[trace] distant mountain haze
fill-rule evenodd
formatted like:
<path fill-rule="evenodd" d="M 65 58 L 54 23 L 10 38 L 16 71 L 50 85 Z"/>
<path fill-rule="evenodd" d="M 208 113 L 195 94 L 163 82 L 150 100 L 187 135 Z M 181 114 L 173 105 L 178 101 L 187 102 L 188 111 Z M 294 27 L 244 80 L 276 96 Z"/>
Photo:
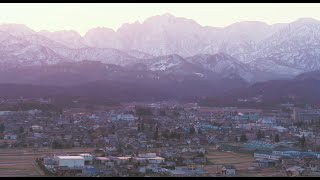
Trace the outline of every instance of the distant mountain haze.
<path fill-rule="evenodd" d="M 269 25 L 263 22 L 255 21 L 238 22 L 223 28 L 202 26 L 193 20 L 167 14 L 150 17 L 141 23 L 123 24 L 117 31 L 104 27 L 98 27 L 90 30 L 83 36 L 73 30 L 52 32 L 44 30 L 37 32 L 21 24 L 0 24 L 0 83 L 29 84 L 40 86 L 51 86 L 68 88 L 98 86 L 102 88 L 97 94 L 103 94 L 101 90 L 110 87 L 115 93 L 117 88 L 122 89 L 124 93 L 128 93 L 128 88 L 135 92 L 143 92 L 143 88 L 155 92 L 155 94 L 150 93 L 148 97 L 171 97 L 212 96 L 236 89 L 249 88 L 257 82 L 266 82 L 270 80 L 295 81 L 299 75 L 320 70 L 320 21 L 310 18 L 302 18 L 290 23 L 285 23 Z"/>

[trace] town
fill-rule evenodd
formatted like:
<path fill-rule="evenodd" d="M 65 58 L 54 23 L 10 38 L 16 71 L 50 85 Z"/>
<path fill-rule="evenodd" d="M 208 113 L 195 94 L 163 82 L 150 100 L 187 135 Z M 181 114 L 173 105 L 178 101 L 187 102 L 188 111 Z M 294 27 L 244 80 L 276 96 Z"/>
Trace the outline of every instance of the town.
<path fill-rule="evenodd" d="M 271 108 L 262 109 L 233 107 L 209 107 L 201 106 L 196 103 L 183 103 L 166 101 L 158 102 L 141 103 L 135 102 L 104 106 L 89 107 L 85 106 L 57 108 L 49 99 L 19 99 L 14 100 L 1 99 L 0 124 L 0 162 L 6 165 L 11 163 L 10 168 L 15 168 L 14 162 L 10 162 L 3 154 L 20 150 L 29 150 L 34 156 L 30 161 L 41 175 L 50 176 L 91 176 L 95 177 L 130 176 L 147 177 L 168 176 L 179 177 L 194 176 L 198 177 L 207 176 L 211 177 L 222 176 L 320 176 L 320 109 L 309 105 L 298 107 L 291 103 L 280 104 Z M 24 158 L 20 153 L 19 158 Z"/>

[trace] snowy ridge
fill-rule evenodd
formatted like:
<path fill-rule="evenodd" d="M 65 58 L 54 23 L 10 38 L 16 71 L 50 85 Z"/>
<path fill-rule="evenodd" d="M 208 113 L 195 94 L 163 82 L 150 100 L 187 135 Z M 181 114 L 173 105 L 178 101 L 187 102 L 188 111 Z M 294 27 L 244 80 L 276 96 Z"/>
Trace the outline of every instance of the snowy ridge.
<path fill-rule="evenodd" d="M 275 78 L 292 77 L 299 74 L 320 69 L 320 21 L 309 18 L 302 18 L 287 24 L 283 23 L 271 25 L 262 22 L 254 21 L 238 22 L 224 28 L 208 27 L 203 27 L 193 20 L 167 14 L 150 17 L 141 23 L 124 24 L 116 31 L 108 28 L 100 27 L 89 30 L 83 37 L 75 31 L 58 31 L 54 32 L 44 31 L 36 32 L 24 25 L 18 24 L 0 24 L 0 62 L 3 69 L 18 66 L 49 65 L 65 62 L 77 62 L 86 60 L 118 65 L 136 67 L 141 70 L 158 71 L 169 74 L 190 75 L 208 77 L 208 73 L 215 73 L 218 77 L 229 78 L 239 77 L 249 82 L 256 82 L 258 77 Z M 139 66 L 133 64 L 140 64 Z"/>

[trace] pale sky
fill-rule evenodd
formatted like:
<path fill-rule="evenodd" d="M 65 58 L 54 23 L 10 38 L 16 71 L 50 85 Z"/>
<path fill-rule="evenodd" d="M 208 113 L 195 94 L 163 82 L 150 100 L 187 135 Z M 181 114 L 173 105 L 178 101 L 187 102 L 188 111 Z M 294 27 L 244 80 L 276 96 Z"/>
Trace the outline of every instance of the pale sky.
<path fill-rule="evenodd" d="M 4 3 L 0 5 L 0 24 L 5 23 L 11 23 L 24 24 L 37 31 L 45 29 L 50 31 L 65 30 L 76 30 L 83 36 L 89 29 L 97 27 L 108 27 L 116 30 L 124 23 L 132 23 L 138 20 L 141 24 L 147 17 L 169 13 L 178 17 L 183 17 L 194 20 L 201 25 L 205 26 L 224 27 L 236 22 L 243 21 L 262 21 L 269 24 L 280 23 L 288 23 L 294 21 L 299 18 L 306 17 L 314 18 L 320 20 L 320 4 L 314 3 L 257 3 L 198 3 L 200 4 L 192 3 L 103 3 L 46 3 Z"/>

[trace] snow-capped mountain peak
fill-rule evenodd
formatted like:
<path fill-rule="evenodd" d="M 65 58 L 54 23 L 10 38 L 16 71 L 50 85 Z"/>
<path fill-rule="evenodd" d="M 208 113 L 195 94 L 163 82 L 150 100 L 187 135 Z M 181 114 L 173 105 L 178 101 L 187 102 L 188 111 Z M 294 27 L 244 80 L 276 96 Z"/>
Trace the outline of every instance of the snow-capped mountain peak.
<path fill-rule="evenodd" d="M 87 47 L 83 39 L 79 33 L 73 30 L 64 30 L 60 31 L 56 31 L 52 32 L 46 31 L 41 31 L 38 33 L 46 37 L 63 45 L 70 48 L 78 48 Z"/>
<path fill-rule="evenodd" d="M 21 24 L 1 24 L 0 27 L 0 31 L 6 32 L 14 36 L 19 36 L 19 37 L 27 35 L 30 35 L 36 33 L 36 32 L 25 25 Z"/>

